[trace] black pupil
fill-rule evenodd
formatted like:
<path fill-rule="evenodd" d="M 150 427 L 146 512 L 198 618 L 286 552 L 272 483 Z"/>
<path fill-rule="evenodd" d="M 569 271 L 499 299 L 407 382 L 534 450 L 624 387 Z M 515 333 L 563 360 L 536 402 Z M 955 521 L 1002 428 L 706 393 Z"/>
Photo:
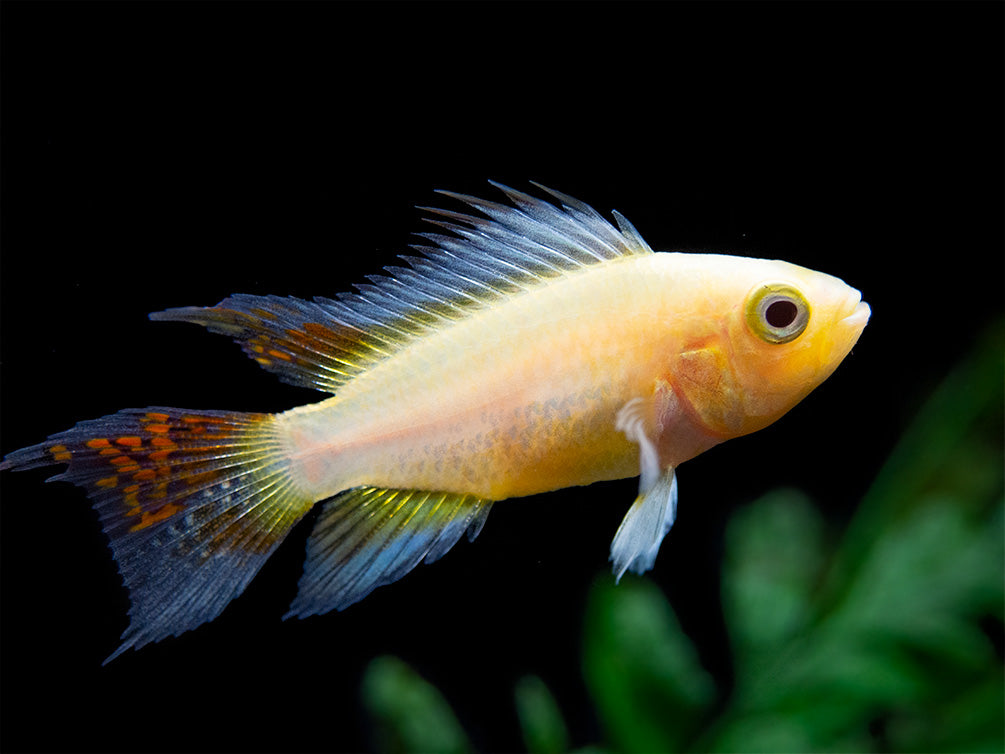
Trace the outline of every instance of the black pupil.
<path fill-rule="evenodd" d="M 798 312 L 797 306 L 792 301 L 786 300 L 778 300 L 771 303 L 767 308 L 765 312 L 765 318 L 769 325 L 776 328 L 785 328 L 792 324 L 796 319 Z"/>

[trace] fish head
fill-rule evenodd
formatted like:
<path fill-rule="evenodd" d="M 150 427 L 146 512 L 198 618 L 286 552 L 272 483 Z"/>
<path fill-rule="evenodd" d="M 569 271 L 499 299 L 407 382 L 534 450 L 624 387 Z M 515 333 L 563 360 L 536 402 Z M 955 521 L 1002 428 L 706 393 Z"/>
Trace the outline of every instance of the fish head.
<path fill-rule="evenodd" d="M 776 421 L 831 375 L 858 340 L 872 313 L 859 292 L 836 277 L 780 261 L 719 257 L 716 281 L 721 287 L 717 313 L 707 307 L 702 341 L 695 347 L 683 347 L 676 361 L 674 386 L 704 430 L 725 439 L 751 433 Z"/>

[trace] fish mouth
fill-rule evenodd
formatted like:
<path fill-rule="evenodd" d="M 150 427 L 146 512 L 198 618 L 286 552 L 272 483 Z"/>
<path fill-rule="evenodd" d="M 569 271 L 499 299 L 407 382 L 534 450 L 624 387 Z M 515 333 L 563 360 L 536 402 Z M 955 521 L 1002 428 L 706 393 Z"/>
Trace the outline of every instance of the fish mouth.
<path fill-rule="evenodd" d="M 868 304 L 861 300 L 861 295 L 857 290 L 853 290 L 842 308 L 839 316 L 833 328 L 830 346 L 825 352 L 827 361 L 833 369 L 847 355 L 858 340 L 871 315 L 871 309 Z"/>
<path fill-rule="evenodd" d="M 867 323 L 871 315 L 871 309 L 869 305 L 863 301 L 858 296 L 851 313 L 839 320 L 839 325 L 854 329 L 861 330 Z"/>

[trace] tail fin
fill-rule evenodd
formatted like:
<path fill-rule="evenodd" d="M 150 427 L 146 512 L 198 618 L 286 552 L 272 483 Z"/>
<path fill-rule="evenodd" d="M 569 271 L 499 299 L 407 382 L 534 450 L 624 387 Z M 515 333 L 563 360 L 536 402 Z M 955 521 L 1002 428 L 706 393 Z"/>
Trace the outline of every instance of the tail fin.
<path fill-rule="evenodd" d="M 70 430 L 51 436 L 46 442 L 10 453 L 0 468 L 18 470 L 67 463 L 67 471 L 49 480 L 68 480 L 85 489 L 98 512 L 131 599 L 130 624 L 122 636 L 122 644 L 105 662 L 126 651 L 191 629 L 216 617 L 233 598 L 239 595 L 296 522 L 313 504 L 291 482 L 286 458 L 271 415 L 151 408 L 125 410 L 99 419 L 82 422 Z"/>

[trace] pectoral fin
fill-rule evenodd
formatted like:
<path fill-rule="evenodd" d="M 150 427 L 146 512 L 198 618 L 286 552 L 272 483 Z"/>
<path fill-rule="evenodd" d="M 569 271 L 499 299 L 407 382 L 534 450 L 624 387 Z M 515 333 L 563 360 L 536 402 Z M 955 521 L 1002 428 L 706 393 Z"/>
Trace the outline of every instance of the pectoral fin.
<path fill-rule="evenodd" d="M 675 521 L 677 502 L 677 486 L 673 466 L 661 471 L 656 444 L 647 432 L 643 414 L 644 403 L 640 398 L 626 404 L 619 412 L 616 427 L 640 447 L 640 487 L 638 495 L 618 529 L 611 546 L 611 557 L 615 576 L 618 581 L 627 570 L 642 573 L 652 568 L 661 543 Z"/>

